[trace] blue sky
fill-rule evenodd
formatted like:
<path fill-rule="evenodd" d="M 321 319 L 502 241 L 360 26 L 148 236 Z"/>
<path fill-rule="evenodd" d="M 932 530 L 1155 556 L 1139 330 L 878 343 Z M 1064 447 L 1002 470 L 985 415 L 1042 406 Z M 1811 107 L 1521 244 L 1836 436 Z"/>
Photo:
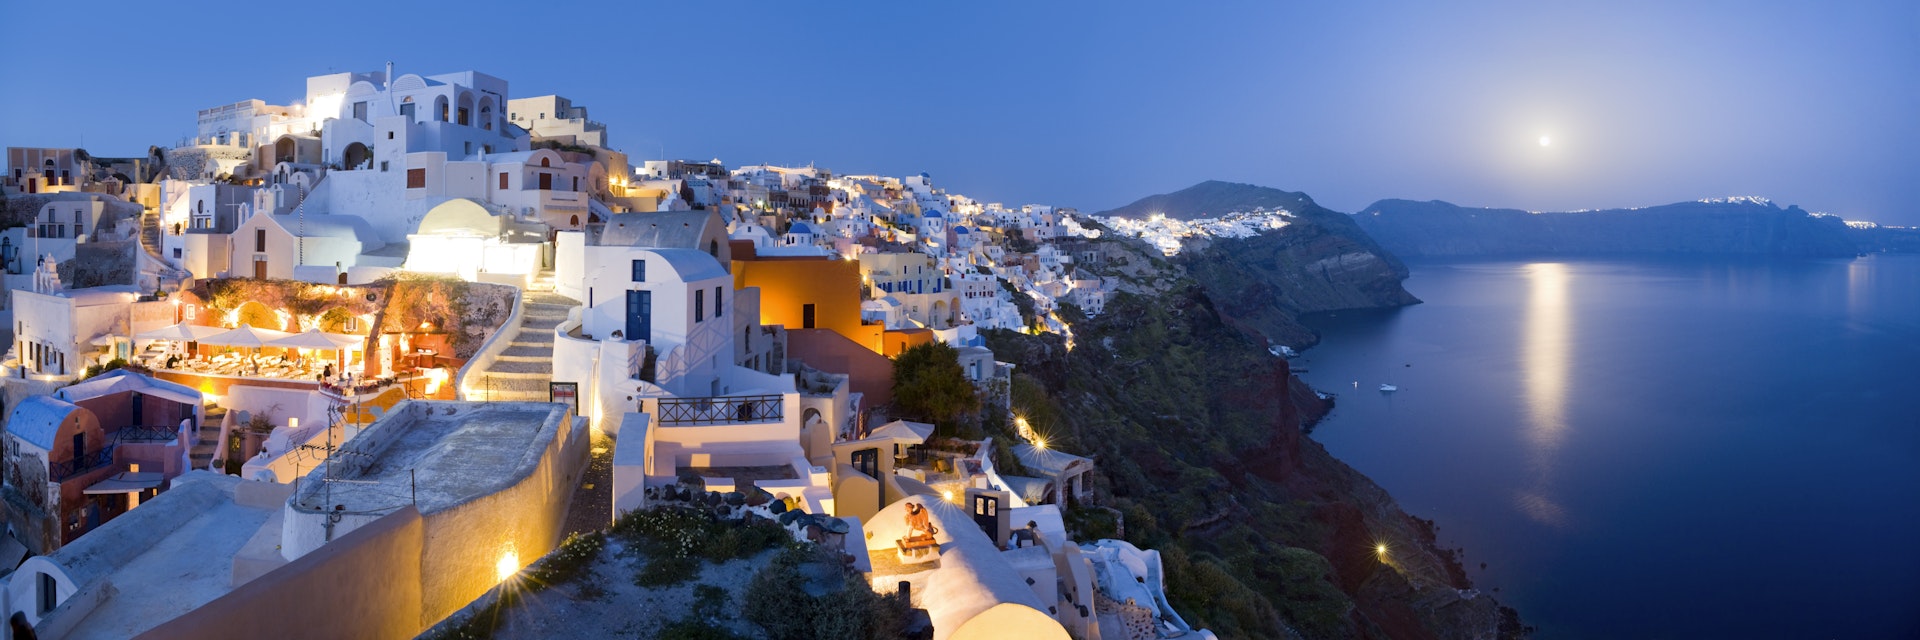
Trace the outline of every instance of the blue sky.
<path fill-rule="evenodd" d="M 14 27 L 0 44 L 0 145 L 82 146 L 99 155 L 135 154 L 191 133 L 195 110 L 253 97 L 280 104 L 300 98 L 305 76 L 384 67 L 426 74 L 471 69 L 506 78 L 514 95 L 566 94 L 610 126 L 613 145 L 637 157 L 719 158 L 731 164 L 813 162 L 842 172 L 929 173 L 946 188 L 990 201 L 1052 203 L 1096 211 L 1207 179 L 1242 181 L 1307 192 L 1329 207 L 1349 212 L 1389 196 L 1543 210 L 1635 206 L 1726 195 L 1758 195 L 1854 218 L 1920 226 L 1920 10 L 1916 2 L 1448 3 L 744 3 L 464 3 L 440 9 L 403 3 L 261 3 L 208 13 L 118 5 L 79 16 L 55 3 L 17 3 L 7 9 Z"/>

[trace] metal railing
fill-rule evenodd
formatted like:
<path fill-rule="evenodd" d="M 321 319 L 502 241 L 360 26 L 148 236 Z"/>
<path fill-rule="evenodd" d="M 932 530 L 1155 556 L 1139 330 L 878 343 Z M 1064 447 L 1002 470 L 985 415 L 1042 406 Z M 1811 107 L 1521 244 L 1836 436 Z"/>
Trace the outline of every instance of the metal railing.
<path fill-rule="evenodd" d="M 117 430 L 114 434 L 116 440 L 120 442 L 128 442 L 132 441 L 143 442 L 174 441 L 178 439 L 179 435 L 177 428 L 165 426 L 127 426 Z"/>
<path fill-rule="evenodd" d="M 78 456 L 69 461 L 53 463 L 49 465 L 49 477 L 52 482 L 58 483 L 79 475 L 111 465 L 113 460 L 114 445 L 110 444 L 97 451 Z"/>
<path fill-rule="evenodd" d="M 725 424 L 779 422 L 783 420 L 784 401 L 781 395 L 688 398 L 663 398 L 658 401 L 659 423 L 663 426 L 691 426 Z"/>

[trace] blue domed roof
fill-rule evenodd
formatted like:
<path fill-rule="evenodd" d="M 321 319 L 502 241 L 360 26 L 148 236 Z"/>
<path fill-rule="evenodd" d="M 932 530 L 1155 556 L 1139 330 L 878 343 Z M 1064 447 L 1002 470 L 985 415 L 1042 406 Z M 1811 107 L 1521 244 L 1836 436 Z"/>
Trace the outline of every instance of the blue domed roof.
<path fill-rule="evenodd" d="M 51 451 L 60 424 L 74 411 L 78 409 L 76 405 L 49 395 L 28 397 L 15 407 L 6 427 L 8 432 L 42 449 Z"/>

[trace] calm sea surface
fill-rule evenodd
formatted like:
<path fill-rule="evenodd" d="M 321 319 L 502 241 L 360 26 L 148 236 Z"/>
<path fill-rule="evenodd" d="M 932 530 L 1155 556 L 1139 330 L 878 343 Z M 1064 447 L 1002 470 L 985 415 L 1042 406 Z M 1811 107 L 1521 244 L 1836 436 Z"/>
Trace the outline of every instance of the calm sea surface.
<path fill-rule="evenodd" d="M 1308 382 L 1340 396 L 1336 410 L 1312 435 L 1336 455 L 1386 487 L 1410 513 L 1438 521 L 1443 546 L 1465 547 L 1469 576 L 1512 606 L 1546 638 L 1920 638 L 1920 256 L 1877 256 L 1857 259 L 1764 261 L 1642 259 L 1415 263 L 1406 287 L 1426 303 L 1393 312 L 1347 313 L 1313 319 L 1325 341 L 1305 355 Z M 1400 386 L 1394 394 L 1377 391 L 1383 381 Z"/>

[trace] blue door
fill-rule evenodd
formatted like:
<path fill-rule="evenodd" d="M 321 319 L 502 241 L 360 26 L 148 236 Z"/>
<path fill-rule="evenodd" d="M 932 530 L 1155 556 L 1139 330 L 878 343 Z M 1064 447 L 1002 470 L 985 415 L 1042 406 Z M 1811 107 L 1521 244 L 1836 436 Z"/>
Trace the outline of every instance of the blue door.
<path fill-rule="evenodd" d="M 651 291 L 627 291 L 627 300 L 625 338 L 629 340 L 650 342 L 651 314 Z"/>

